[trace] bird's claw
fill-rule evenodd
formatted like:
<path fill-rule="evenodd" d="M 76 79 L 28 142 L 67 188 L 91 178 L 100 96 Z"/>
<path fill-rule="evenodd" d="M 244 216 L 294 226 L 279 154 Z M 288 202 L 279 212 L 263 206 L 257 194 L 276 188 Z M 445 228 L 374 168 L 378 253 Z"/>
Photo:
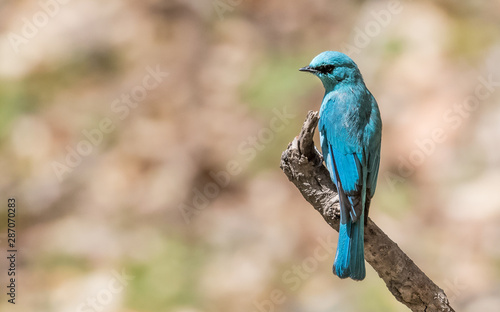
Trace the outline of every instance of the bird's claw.
<path fill-rule="evenodd" d="M 316 147 L 314 147 L 314 155 L 315 155 L 313 160 L 312 161 L 315 167 L 321 167 L 323 163 L 324 159 L 322 155 Z"/>

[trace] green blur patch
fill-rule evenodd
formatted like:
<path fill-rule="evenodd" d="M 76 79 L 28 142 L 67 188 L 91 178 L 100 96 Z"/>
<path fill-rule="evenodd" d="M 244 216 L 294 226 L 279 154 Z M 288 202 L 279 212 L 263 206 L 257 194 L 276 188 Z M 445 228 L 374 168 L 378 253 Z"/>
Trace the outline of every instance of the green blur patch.
<path fill-rule="evenodd" d="M 196 306 L 200 296 L 197 289 L 197 280 L 200 275 L 199 271 L 201 266 L 203 253 L 197 248 L 180 241 L 171 239 L 165 242 L 159 251 L 146 262 L 142 263 L 132 263 L 127 266 L 126 270 L 130 275 L 134 277 L 127 288 L 126 305 L 133 310 L 158 312 L 163 311 L 171 311 L 174 307 L 183 306 Z"/>
<path fill-rule="evenodd" d="M 24 82 L 27 92 L 38 96 L 41 101 L 50 100 L 60 91 L 64 89 L 77 87 L 82 88 L 93 86 L 108 80 L 119 72 L 121 62 L 118 54 L 112 50 L 96 50 L 98 51 L 81 52 L 73 54 L 70 58 L 63 60 L 54 66 L 49 66 L 43 65 L 36 69 L 26 78 Z"/>
<path fill-rule="evenodd" d="M 58 64 L 41 65 L 26 76 L 17 80 L 0 79 L 0 143 L 4 140 L 10 129 L 13 121 L 19 116 L 25 114 L 36 113 L 49 106 L 52 105 L 54 98 L 62 91 L 70 92 L 75 89 L 81 89 L 90 88 L 103 83 L 108 80 L 119 72 L 121 67 L 121 61 L 117 53 L 112 50 L 100 50 L 102 51 L 82 52 L 76 53 L 66 60 L 61 60 Z"/>
<path fill-rule="evenodd" d="M 484 52 L 486 51 L 494 44 L 500 33 L 496 27 L 480 20 L 476 20 L 465 18 L 457 19 L 451 28 L 451 36 L 449 44 L 449 48 L 451 56 L 457 58 L 464 58 L 473 63 L 482 62 L 484 61 Z"/>
<path fill-rule="evenodd" d="M 302 64 L 304 57 L 288 57 L 277 55 L 266 60 L 257 68 L 248 84 L 243 87 L 242 92 L 243 100 L 248 104 L 250 108 L 259 112 L 269 112 L 275 107 L 279 107 L 286 106 L 290 107 L 299 106 L 298 100 L 305 95 L 315 86 L 321 83 L 315 77 L 306 77 L 305 73 L 300 73 L 298 69 L 308 64 Z"/>
<path fill-rule="evenodd" d="M 35 112 L 37 100 L 36 96 L 26 91 L 22 84 L 18 82 L 0 81 L 0 139 L 4 139 L 7 134 L 13 120 L 18 116 L 24 113 Z"/>
<path fill-rule="evenodd" d="M 262 121 L 258 129 L 252 136 L 256 138 L 257 144 L 251 147 L 246 141 L 251 141 L 251 138 L 242 143 L 249 149 L 253 148 L 256 156 L 250 162 L 248 170 L 253 173 L 268 169 L 274 169 L 278 167 L 281 153 L 299 132 L 307 110 L 311 108 L 313 104 L 308 102 L 307 95 L 315 88 L 321 89 L 321 83 L 316 77 L 302 73 L 298 69 L 306 65 L 303 60 L 309 58 L 297 56 L 293 57 L 279 55 L 274 55 L 266 60 L 256 69 L 248 83 L 241 90 L 243 100 L 255 114 L 260 115 L 258 119 Z M 282 130 L 269 132 L 272 120 L 276 115 L 275 110 L 281 111 L 285 110 L 294 116 Z M 319 109 L 321 103 L 317 102 L 315 108 Z"/>
<path fill-rule="evenodd" d="M 392 182 L 388 182 L 387 177 L 389 177 L 383 173 L 379 175 L 377 190 L 374 197 L 373 202 L 377 210 L 396 218 L 403 218 L 411 209 L 416 195 L 414 190 L 412 187 L 411 182 L 404 180 L 394 180 L 397 179 L 404 179 L 398 176 L 396 178 L 392 177 Z"/>

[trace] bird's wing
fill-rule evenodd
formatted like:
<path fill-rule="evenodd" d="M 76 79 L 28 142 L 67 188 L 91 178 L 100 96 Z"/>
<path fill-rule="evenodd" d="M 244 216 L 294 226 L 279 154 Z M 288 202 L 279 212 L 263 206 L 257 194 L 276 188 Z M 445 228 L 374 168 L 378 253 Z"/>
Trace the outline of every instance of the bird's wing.
<path fill-rule="evenodd" d="M 366 181 L 367 195 L 367 201 L 365 205 L 365 216 L 367 219 L 371 199 L 374 195 L 376 188 L 380 159 L 382 127 L 382 123 L 378 106 L 374 98 L 370 93 L 371 109 L 370 120 L 365 128 L 364 135 L 365 141 L 367 145 L 367 177 Z"/>
<path fill-rule="evenodd" d="M 334 107 L 334 103 L 326 103 L 326 107 L 323 109 L 319 123 L 319 127 L 322 149 L 324 158 L 333 180 L 337 187 L 339 195 L 341 207 L 341 220 L 346 223 L 348 214 L 354 223 L 360 218 L 366 201 L 367 187 L 366 183 L 367 175 L 370 170 L 366 165 L 370 156 L 364 148 L 343 129 L 340 115 L 332 111 Z"/>
<path fill-rule="evenodd" d="M 374 195 L 376 188 L 377 181 L 379 168 L 380 156 L 380 143 L 376 146 L 371 148 L 367 155 L 368 155 L 367 164 L 367 174 L 366 185 L 367 201 L 365 204 L 365 218 L 369 217 L 368 216 L 370 205 L 370 200 Z"/>
<path fill-rule="evenodd" d="M 378 175 L 380 158 L 380 145 L 377 150 L 372 151 L 368 153 L 367 170 L 368 170 L 367 175 L 367 193 L 370 198 L 374 195 L 376 187 Z"/>

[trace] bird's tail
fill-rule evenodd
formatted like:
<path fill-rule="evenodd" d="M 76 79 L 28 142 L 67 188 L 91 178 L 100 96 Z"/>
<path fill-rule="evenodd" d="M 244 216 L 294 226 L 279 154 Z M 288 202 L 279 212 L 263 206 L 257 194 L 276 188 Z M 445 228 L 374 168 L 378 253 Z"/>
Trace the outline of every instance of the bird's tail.
<path fill-rule="evenodd" d="M 366 274 L 365 270 L 364 255 L 364 211 L 361 217 L 355 223 L 350 220 L 343 224 L 341 222 L 339 230 L 339 237 L 336 255 L 333 268 L 334 273 L 341 278 L 345 278 L 349 277 L 355 280 L 363 280 Z"/>

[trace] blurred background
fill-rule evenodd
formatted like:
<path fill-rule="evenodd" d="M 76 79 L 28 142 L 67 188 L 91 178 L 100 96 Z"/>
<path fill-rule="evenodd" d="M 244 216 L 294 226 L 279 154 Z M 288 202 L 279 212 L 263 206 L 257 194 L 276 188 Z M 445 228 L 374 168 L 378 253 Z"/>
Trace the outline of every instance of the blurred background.
<path fill-rule="evenodd" d="M 337 279 L 331 272 L 337 235 L 307 203 L 279 169 L 280 155 L 297 134 L 308 110 L 319 110 L 324 88 L 317 78 L 297 71 L 323 50 L 342 50 L 356 61 L 379 105 L 384 123 L 381 166 L 377 190 L 370 211 L 371 217 L 446 293 L 456 311 L 498 311 L 500 300 L 500 1 L 324 1 L 161 0 L 128 1 L 66 0 L 18 1 L 0 1 L 0 191 L 2 203 L 0 229 L 2 294 L 7 286 L 7 197 L 17 199 L 17 301 L 15 307 L 1 294 L 0 311 L 196 312 L 247 311 L 409 311 L 395 299 L 370 265 L 364 282 Z"/>

